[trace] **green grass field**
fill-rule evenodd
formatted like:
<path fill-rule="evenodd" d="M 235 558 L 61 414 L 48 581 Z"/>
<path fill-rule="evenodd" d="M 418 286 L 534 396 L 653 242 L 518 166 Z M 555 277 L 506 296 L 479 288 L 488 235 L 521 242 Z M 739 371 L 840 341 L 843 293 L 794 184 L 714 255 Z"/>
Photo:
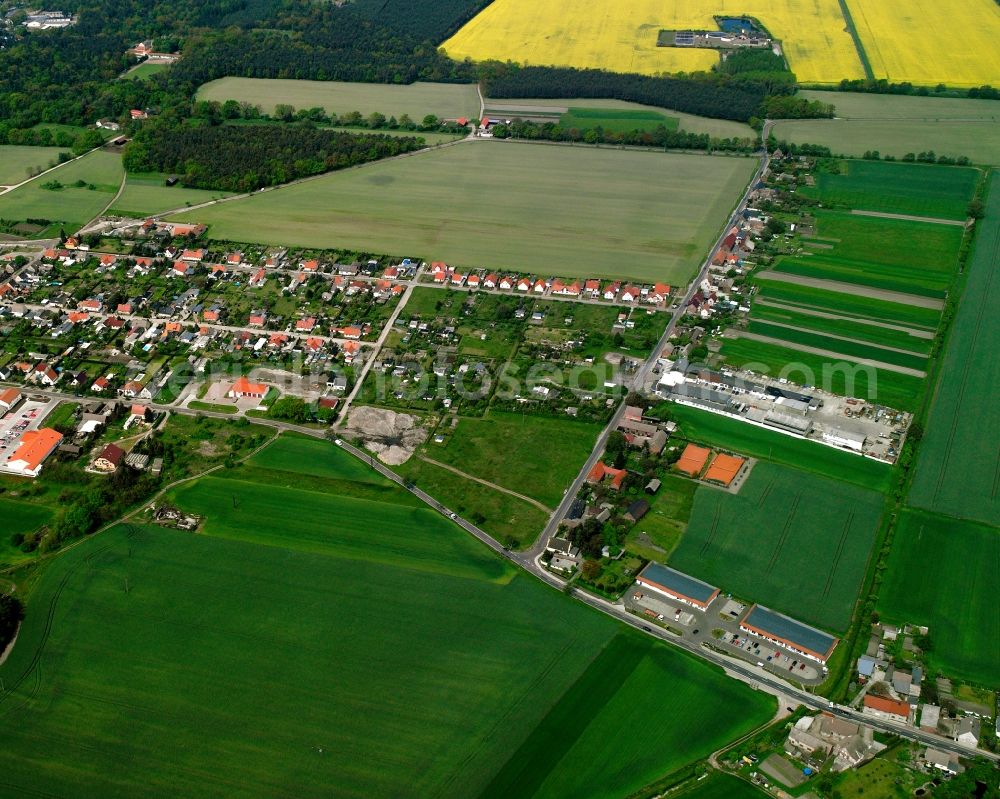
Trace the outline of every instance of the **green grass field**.
<path fill-rule="evenodd" d="M 688 406 L 672 405 L 670 411 L 687 438 L 701 443 L 708 444 L 839 480 L 861 487 L 884 491 L 890 484 L 890 466 L 814 442 L 792 437 Z"/>
<path fill-rule="evenodd" d="M 117 154 L 99 150 L 58 168 L 52 172 L 0 197 L 0 218 L 22 220 L 30 219 L 49 219 L 53 224 L 36 235 L 43 238 L 53 227 L 57 233 L 60 225 L 72 232 L 99 214 L 111 200 L 118 189 L 122 176 L 121 157 Z M 57 190 L 44 189 L 41 184 L 58 181 L 65 187 Z M 94 185 L 95 189 L 72 187 L 78 179 Z"/>
<path fill-rule="evenodd" d="M 672 794 L 680 799 L 761 799 L 767 794 L 744 780 L 724 773 L 712 772 L 703 780 L 690 783 L 678 793 Z"/>
<path fill-rule="evenodd" d="M 965 219 L 967 206 L 979 177 L 979 172 L 975 168 L 852 160 L 836 162 L 840 165 L 840 174 L 829 171 L 816 173 L 816 187 L 800 186 L 798 190 L 801 195 L 820 200 L 825 204 L 844 208 L 952 219 Z"/>
<path fill-rule="evenodd" d="M 2 522 L 0 529 L 0 564 L 14 564 L 33 556 L 12 545 L 11 538 L 14 534 L 24 534 L 33 532 L 43 525 L 47 524 L 53 519 L 54 511 L 46 505 L 0 497 L 0 518 Z"/>
<path fill-rule="evenodd" d="M 892 364 L 922 370 L 927 369 L 927 358 L 919 355 L 901 353 L 869 343 L 847 341 L 816 332 L 794 330 L 774 324 L 752 320 L 748 328 L 749 332 L 780 339 L 790 343 L 826 349 L 837 352 L 849 357 L 873 359 Z"/>
<path fill-rule="evenodd" d="M 0 185 L 12 185 L 28 179 L 34 174 L 44 169 L 57 164 L 59 154 L 67 151 L 67 148 L 2 145 L 0 149 Z"/>
<path fill-rule="evenodd" d="M 337 246 L 443 260 L 450 263 L 573 276 L 628 277 L 679 284 L 690 279 L 751 174 L 755 163 L 748 159 L 477 140 L 330 175 L 296 185 L 180 215 L 181 219 L 209 224 L 214 238 L 317 247 Z"/>
<path fill-rule="evenodd" d="M 873 325 L 862 320 L 832 319 L 789 308 L 756 303 L 752 306 L 751 319 L 801 327 L 832 335 L 894 347 L 926 355 L 930 354 L 932 339 L 927 337 L 913 335 L 913 331 L 906 329 L 897 329 Z"/>
<path fill-rule="evenodd" d="M 988 196 L 986 217 L 981 221 L 974 250 L 967 267 L 968 278 L 947 343 L 931 408 L 925 437 L 921 445 L 909 502 L 919 507 L 1000 526 L 1000 470 L 998 436 L 1000 429 L 1000 405 L 991 398 L 1000 382 L 1000 360 L 995 356 L 1000 339 L 1000 319 L 995 311 L 1000 299 L 1000 279 L 997 275 L 997 262 L 1000 257 L 1000 178 L 994 171 Z"/>
<path fill-rule="evenodd" d="M 781 120 L 776 123 L 772 132 L 778 140 L 801 144 L 815 144 L 825 146 L 838 155 L 860 157 L 870 151 L 877 151 L 883 156 L 891 155 L 898 159 L 908 154 L 929 151 L 954 158 L 966 156 L 975 164 L 994 165 L 1000 164 L 1000 137 L 996 136 L 997 121 L 937 120 L 933 121 L 846 119 L 825 119 L 821 120 Z"/>
<path fill-rule="evenodd" d="M 821 248 L 808 246 L 812 240 L 804 240 L 805 256 L 782 258 L 773 269 L 778 271 L 932 297 L 944 297 L 956 267 L 964 230 L 960 227 L 854 215 L 840 212 L 820 211 L 816 213 L 818 238 L 813 242 L 826 245 Z"/>
<path fill-rule="evenodd" d="M 835 104 L 837 118 L 832 120 L 778 120 L 772 131 L 779 140 L 826 145 L 835 152 L 859 157 L 871 149 L 900 158 L 906 154 L 932 150 L 940 155 L 965 156 L 980 164 L 1000 164 L 1000 139 L 995 133 L 1000 114 L 997 102 L 989 100 L 926 97 L 899 95 L 883 95 L 843 92 L 805 91 L 799 93 L 808 99 Z"/>
<path fill-rule="evenodd" d="M 0 669 L 7 690 L 0 698 L 0 764 L 5 792 L 85 797 L 117 795 L 172 796 L 475 796 L 525 759 L 511 758 L 530 741 L 550 756 L 528 760 L 530 778 L 516 782 L 516 796 L 549 795 L 588 776 L 578 796 L 601 797 L 630 792 L 767 721 L 774 701 L 675 650 L 656 644 L 522 574 L 434 512 L 397 504 L 409 495 L 394 488 L 377 500 L 337 495 L 346 482 L 362 493 L 383 490 L 378 484 L 357 482 L 343 452 L 283 438 L 230 476 L 205 478 L 176 492 L 183 507 L 210 512 L 201 535 L 144 526 L 120 527 L 84 542 L 50 562 L 29 597 L 27 618 L 11 656 Z M 657 720 L 645 736 L 621 737 L 621 724 L 641 712 Z M 311 458 L 299 490 L 281 485 L 304 455 Z M 302 536 L 322 535 L 322 546 L 299 548 Z M 600 754 L 614 767 L 589 762 Z M 682 720 L 697 712 L 697 728 Z"/>
<path fill-rule="evenodd" d="M 933 649 L 925 655 L 932 669 L 940 669 L 946 674 L 1000 689 L 1000 673 L 996 670 L 1000 657 L 1000 616 L 997 612 L 996 598 L 1000 589 L 1000 530 L 919 511 L 907 510 L 902 513 L 897 527 L 877 608 L 886 620 L 928 626 Z"/>
<path fill-rule="evenodd" d="M 476 86 L 472 84 L 415 83 L 407 85 L 329 81 L 283 80 L 226 77 L 206 83 L 198 89 L 197 99 L 223 102 L 230 99 L 259 105 L 264 113 L 271 114 L 277 104 L 288 104 L 298 110 L 321 107 L 329 114 L 343 115 L 357 110 L 365 117 L 374 112 L 398 118 L 405 114 L 418 123 L 427 115 L 453 119 L 461 117 L 477 119 L 480 106 Z"/>
<path fill-rule="evenodd" d="M 899 410 L 912 411 L 917 408 L 924 385 L 922 377 L 859 364 L 846 356 L 842 358 L 815 354 L 775 344 L 745 339 L 725 339 L 720 353 L 727 363 L 738 369 L 748 368 L 755 372 L 784 377 L 800 385 L 813 385 L 835 394 L 860 398 Z"/>
<path fill-rule="evenodd" d="M 664 561 L 679 542 L 692 512 L 694 497 L 698 484 L 694 481 L 674 475 L 667 474 L 661 480 L 661 488 L 650 501 L 650 510 L 632 529 L 628 534 L 625 545 L 628 550 L 646 559 Z"/>
<path fill-rule="evenodd" d="M 140 218 L 228 196 L 233 193 L 214 190 L 193 189 L 177 185 L 170 187 L 165 185 L 166 175 L 152 174 L 131 174 L 127 176 L 125 189 L 110 211 L 115 214 Z"/>
<path fill-rule="evenodd" d="M 620 797 L 642 788 L 660 775 L 694 759 L 701 742 L 687 741 L 676 719 L 698 715 L 700 706 L 715 699 L 706 686 L 696 686 L 694 671 L 669 651 L 633 637 L 619 636 L 612 641 L 513 754 L 481 796 L 485 799 L 493 797 L 565 797 L 569 796 Z M 711 717 L 705 720 L 709 729 L 699 731 L 699 736 L 725 737 L 733 722 Z M 648 702 L 651 696 L 670 694 L 670 712 L 665 716 L 652 715 Z M 637 744 L 636 739 L 623 735 L 607 736 L 610 730 L 642 729 L 642 752 L 622 757 Z M 765 712 L 766 700 L 752 711 L 758 718 Z"/>
<path fill-rule="evenodd" d="M 651 111 L 664 114 L 679 121 L 679 126 L 681 130 L 697 133 L 705 133 L 718 138 L 758 138 L 758 134 L 748 125 L 734 121 L 715 119 L 685 113 L 674 110 L 613 99 L 571 98 L 489 99 L 485 101 L 486 112 L 491 116 L 510 118 L 518 116 L 531 116 L 533 112 L 545 114 L 547 109 L 566 109 L 573 108 L 602 109 L 629 111 Z M 557 110 L 556 115 L 563 113 Z"/>
<path fill-rule="evenodd" d="M 443 468 L 414 457 L 398 468 L 399 473 L 458 514 L 470 520 L 497 540 L 508 544 L 515 548 L 523 548 L 532 544 L 547 522 L 548 515 L 536 507 L 515 497 L 454 474 Z M 435 448 L 431 447 L 427 449 L 429 457 L 435 455 Z"/>
<path fill-rule="evenodd" d="M 687 531 L 669 561 L 670 565 L 747 599 L 760 602 L 806 622 L 837 632 L 846 631 L 864 575 L 882 509 L 882 498 L 878 493 L 774 464 L 758 463 L 738 495 L 707 487 L 699 487 Z"/>
<path fill-rule="evenodd" d="M 170 64 L 165 62 L 158 62 L 146 61 L 125 73 L 124 78 L 134 80 L 144 80 L 169 68 Z"/>
<path fill-rule="evenodd" d="M 653 130 L 662 125 L 669 130 L 676 130 L 679 126 L 678 118 L 665 115 L 657 111 L 621 109 L 608 109 L 584 107 L 570 107 L 568 111 L 559 117 L 559 124 L 565 128 L 590 129 L 600 127 L 606 131 L 617 132 L 630 132 L 634 130 Z"/>
<path fill-rule="evenodd" d="M 755 279 L 760 289 L 760 294 L 766 298 L 803 307 L 860 319 L 893 323 L 933 331 L 937 328 L 940 318 L 940 312 L 934 309 L 834 291 L 790 283 L 769 277 L 765 278 L 758 275 Z"/>
<path fill-rule="evenodd" d="M 554 509 L 561 500 L 565 489 L 569 485 L 592 450 L 601 429 L 600 424 L 574 421 L 568 418 L 553 418 L 492 411 L 483 419 L 462 418 L 444 447 L 427 447 L 428 455 L 468 473 L 530 497 Z"/>

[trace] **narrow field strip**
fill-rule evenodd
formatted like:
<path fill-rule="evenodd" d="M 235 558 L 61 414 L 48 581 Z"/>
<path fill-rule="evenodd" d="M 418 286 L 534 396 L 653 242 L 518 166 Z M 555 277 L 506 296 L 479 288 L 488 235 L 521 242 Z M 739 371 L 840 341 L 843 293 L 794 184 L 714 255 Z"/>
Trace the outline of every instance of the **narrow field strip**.
<path fill-rule="evenodd" d="M 755 275 L 756 278 L 783 282 L 840 293 L 876 298 L 884 301 L 936 310 L 942 310 L 944 306 L 944 300 L 926 297 L 883 289 L 879 289 L 842 282 L 773 271 L 766 270 Z"/>
<path fill-rule="evenodd" d="M 790 349 L 823 357 L 851 361 L 855 363 L 914 377 L 926 378 L 926 371 L 902 366 L 873 359 L 848 355 L 844 353 L 822 348 L 801 344 L 795 342 L 764 335 L 741 331 L 738 338 L 785 347 Z"/>

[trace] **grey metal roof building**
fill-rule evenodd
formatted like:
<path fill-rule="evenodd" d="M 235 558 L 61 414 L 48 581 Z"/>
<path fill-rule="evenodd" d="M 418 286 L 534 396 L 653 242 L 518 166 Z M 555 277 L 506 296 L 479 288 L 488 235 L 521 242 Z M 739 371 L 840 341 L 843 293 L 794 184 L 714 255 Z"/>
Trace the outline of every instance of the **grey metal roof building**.
<path fill-rule="evenodd" d="M 637 582 L 642 585 L 666 594 L 674 598 L 703 609 L 707 607 L 719 594 L 719 589 L 702 581 L 671 568 L 655 562 L 650 562 L 637 577 Z"/>
<path fill-rule="evenodd" d="M 785 646 L 820 662 L 826 662 L 839 641 L 837 638 L 782 614 L 759 605 L 754 605 L 740 624 L 741 629 Z"/>

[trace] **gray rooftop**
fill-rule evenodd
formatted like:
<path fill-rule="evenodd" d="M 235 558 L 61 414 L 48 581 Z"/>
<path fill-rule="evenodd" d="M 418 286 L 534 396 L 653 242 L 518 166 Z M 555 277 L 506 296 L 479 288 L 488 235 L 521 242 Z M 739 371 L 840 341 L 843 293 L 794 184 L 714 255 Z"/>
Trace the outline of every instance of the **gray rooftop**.
<path fill-rule="evenodd" d="M 755 605 L 744 620 L 745 623 L 774 636 L 784 639 L 801 648 L 825 656 L 833 647 L 837 639 L 830 635 L 763 606 Z"/>
<path fill-rule="evenodd" d="M 708 602 L 719 589 L 702 581 L 671 568 L 651 561 L 642 571 L 639 576 L 667 589 L 688 598 L 704 603 Z"/>

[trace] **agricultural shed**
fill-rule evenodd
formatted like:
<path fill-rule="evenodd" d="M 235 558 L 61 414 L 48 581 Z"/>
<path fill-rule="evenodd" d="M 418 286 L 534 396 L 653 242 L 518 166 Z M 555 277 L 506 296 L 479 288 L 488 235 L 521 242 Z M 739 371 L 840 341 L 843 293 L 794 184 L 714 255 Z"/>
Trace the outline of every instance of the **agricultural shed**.
<path fill-rule="evenodd" d="M 826 662 L 839 642 L 837 638 L 756 603 L 740 624 L 740 629 L 748 633 L 786 647 L 799 654 L 822 663 Z"/>

